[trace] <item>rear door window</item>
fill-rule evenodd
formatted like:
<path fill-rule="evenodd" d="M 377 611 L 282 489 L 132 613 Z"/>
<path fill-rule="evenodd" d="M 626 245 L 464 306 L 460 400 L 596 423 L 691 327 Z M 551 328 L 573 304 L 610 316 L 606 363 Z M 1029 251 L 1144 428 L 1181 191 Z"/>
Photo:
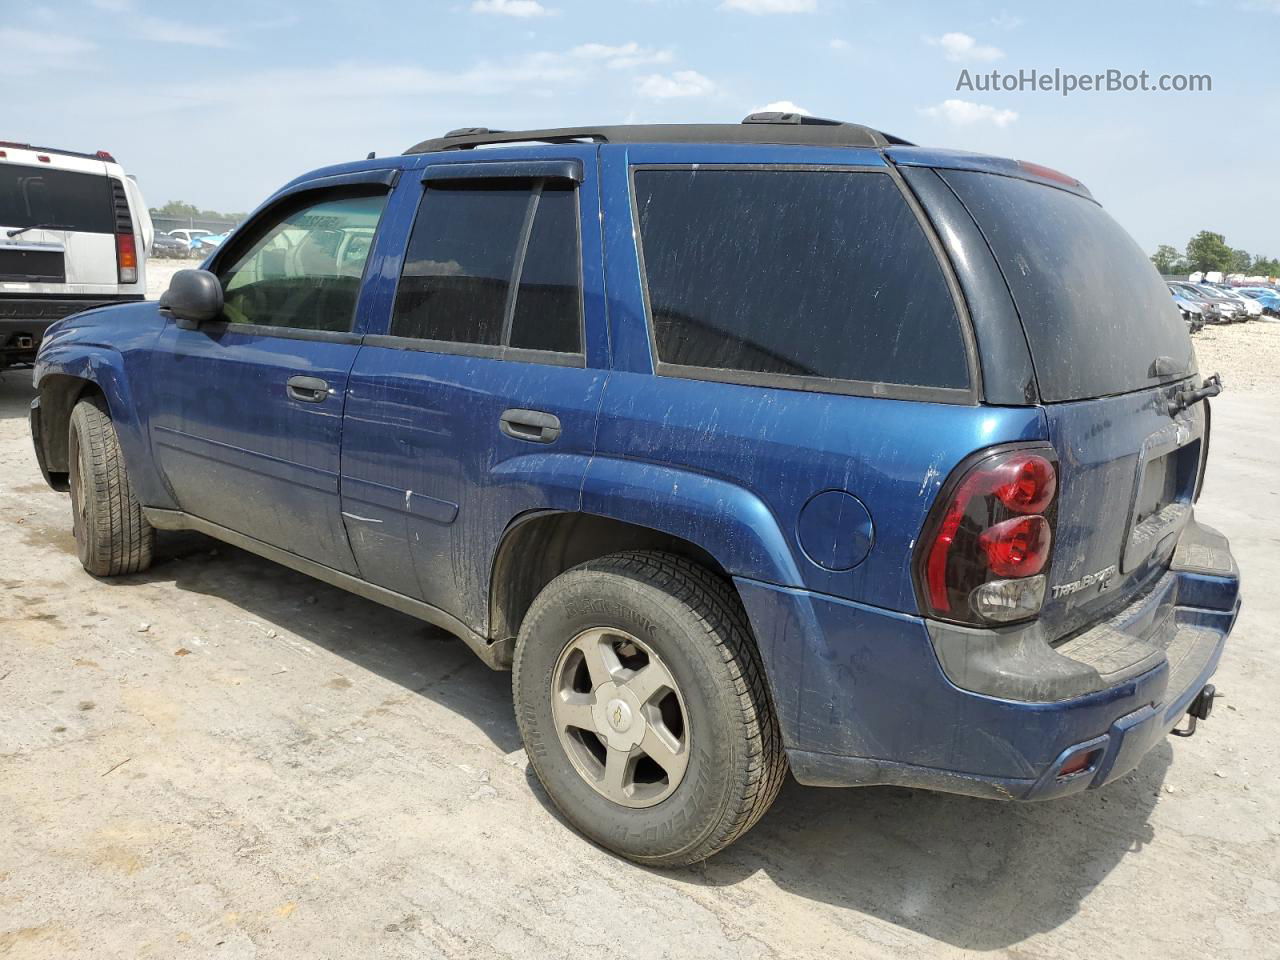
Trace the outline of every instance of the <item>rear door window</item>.
<path fill-rule="evenodd" d="M 1042 400 L 1052 403 L 1136 391 L 1195 371 L 1194 358 L 1187 329 L 1162 280 L 1141 248 L 1095 201 L 1060 189 L 1015 178 L 968 171 L 939 171 L 978 223 L 993 251 L 1015 301 L 1028 340 Z M 1177 374 L 1156 375 L 1158 357 L 1172 361 Z"/>
<path fill-rule="evenodd" d="M 547 180 L 463 180 L 432 183 L 426 187 L 408 246 L 393 313 L 390 335 L 447 344 L 568 354 L 582 353 L 581 266 L 576 189 L 570 183 Z"/>
<path fill-rule="evenodd" d="M 761 378 L 798 378 L 795 385 L 823 390 L 825 381 L 853 382 L 874 393 L 879 384 L 964 390 L 970 386 L 967 353 L 960 318 L 939 261 L 918 220 L 891 177 L 882 172 L 812 169 L 639 169 L 634 173 L 635 197 L 655 344 L 664 372 L 761 383 Z"/>
<path fill-rule="evenodd" d="M 116 229 L 109 178 L 105 176 L 57 169 L 0 163 L 0 225 L 9 228 L 48 226 L 53 229 L 77 232 L 112 234 Z"/>

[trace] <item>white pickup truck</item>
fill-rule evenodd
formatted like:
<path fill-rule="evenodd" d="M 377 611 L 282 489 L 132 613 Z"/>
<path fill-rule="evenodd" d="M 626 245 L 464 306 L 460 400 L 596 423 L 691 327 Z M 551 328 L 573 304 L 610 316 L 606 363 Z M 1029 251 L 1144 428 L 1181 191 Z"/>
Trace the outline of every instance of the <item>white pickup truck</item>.
<path fill-rule="evenodd" d="M 138 186 L 107 151 L 90 154 L 0 141 L 0 368 L 33 360 L 45 330 L 56 319 L 102 304 L 145 298 L 145 263 L 154 237 L 151 219 Z"/>

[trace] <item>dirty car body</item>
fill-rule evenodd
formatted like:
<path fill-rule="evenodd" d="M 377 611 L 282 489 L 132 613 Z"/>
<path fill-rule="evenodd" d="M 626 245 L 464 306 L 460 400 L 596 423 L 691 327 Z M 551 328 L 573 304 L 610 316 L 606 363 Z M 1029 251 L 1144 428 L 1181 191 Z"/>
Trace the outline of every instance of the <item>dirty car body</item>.
<path fill-rule="evenodd" d="M 441 625 L 464 639 L 492 666 L 505 667 L 533 597 L 566 568 L 621 549 L 656 548 L 683 556 L 731 584 L 748 621 L 792 773 L 807 785 L 899 784 L 992 798 L 1047 799 L 1101 786 L 1130 770 L 1202 697 L 1239 610 L 1239 575 L 1226 540 L 1194 517 L 1208 451 L 1209 416 L 1185 323 L 1145 256 L 1075 180 L 1029 164 L 904 145 L 892 138 L 784 126 L 607 135 L 473 150 L 443 138 L 399 156 L 326 168 L 293 181 L 262 206 L 205 264 L 226 288 L 227 315 L 193 324 L 150 302 L 95 311 L 56 324 L 39 355 L 32 423 L 45 476 L 66 488 L 66 415 L 79 391 L 99 390 L 110 408 L 135 493 L 151 525 L 198 529 Z M 312 210 L 363 216 L 372 239 L 342 273 L 343 230 L 323 239 L 337 273 L 275 301 L 295 325 L 274 325 L 236 280 L 255 255 L 249 288 L 302 255 Z M 497 297 L 491 329 L 449 303 Z M 552 225 L 572 241 L 551 252 Z"/>

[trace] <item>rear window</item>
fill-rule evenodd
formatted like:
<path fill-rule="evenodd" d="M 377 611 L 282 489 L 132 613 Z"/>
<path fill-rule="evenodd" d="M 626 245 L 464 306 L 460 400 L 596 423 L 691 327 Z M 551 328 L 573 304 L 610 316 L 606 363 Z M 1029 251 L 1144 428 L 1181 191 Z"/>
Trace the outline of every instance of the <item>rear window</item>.
<path fill-rule="evenodd" d="M 714 379 L 735 379 L 734 373 L 959 389 L 969 386 L 967 356 L 959 319 L 947 282 L 927 237 L 894 181 L 886 174 L 866 171 L 665 169 L 636 169 L 635 192 L 651 316 L 659 361 L 665 364 L 728 373 Z"/>
<path fill-rule="evenodd" d="M 92 233 L 114 233 L 115 223 L 109 177 L 57 169 L 7 164 L 0 164 L 0 226 L 10 228 L 48 225 L 55 229 Z"/>
<path fill-rule="evenodd" d="M 986 236 L 1012 293 L 1028 339 L 1042 400 L 1051 403 L 1143 390 L 1171 377 L 1155 377 L 1155 361 L 1162 356 L 1174 362 L 1181 376 L 1194 371 L 1194 356 L 1187 330 L 1165 284 L 1137 243 L 1095 202 L 1063 190 L 1012 178 L 977 172 L 942 171 L 943 176 L 969 210 Z"/>

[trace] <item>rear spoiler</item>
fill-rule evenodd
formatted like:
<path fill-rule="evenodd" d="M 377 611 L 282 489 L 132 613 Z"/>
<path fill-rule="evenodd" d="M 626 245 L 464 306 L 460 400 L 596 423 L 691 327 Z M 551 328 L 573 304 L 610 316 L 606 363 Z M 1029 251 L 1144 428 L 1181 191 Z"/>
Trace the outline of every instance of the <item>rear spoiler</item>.
<path fill-rule="evenodd" d="M 1012 177 L 1062 189 L 1096 202 L 1095 198 L 1084 184 L 1064 173 L 1033 163 L 968 152 L 914 147 L 892 147 L 881 151 L 895 165 L 974 171 Z"/>

